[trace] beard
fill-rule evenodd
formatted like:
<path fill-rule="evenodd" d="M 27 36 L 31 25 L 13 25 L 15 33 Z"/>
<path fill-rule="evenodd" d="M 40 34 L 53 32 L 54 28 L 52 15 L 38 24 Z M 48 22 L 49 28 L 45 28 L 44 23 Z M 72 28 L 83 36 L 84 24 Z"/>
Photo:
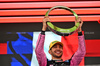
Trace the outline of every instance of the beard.
<path fill-rule="evenodd" d="M 53 57 L 57 58 L 61 58 L 63 54 L 62 54 L 59 56 L 55 55 L 53 52 L 51 53 Z"/>

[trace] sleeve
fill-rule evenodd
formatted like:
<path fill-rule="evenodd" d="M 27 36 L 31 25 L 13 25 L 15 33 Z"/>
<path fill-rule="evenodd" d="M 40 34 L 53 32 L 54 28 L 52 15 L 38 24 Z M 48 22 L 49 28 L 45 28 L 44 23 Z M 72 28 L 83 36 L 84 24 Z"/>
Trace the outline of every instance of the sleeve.
<path fill-rule="evenodd" d="M 45 36 L 44 32 L 41 32 L 41 35 L 40 33 L 37 41 L 36 46 L 36 47 L 35 51 L 37 59 L 38 60 L 39 66 L 46 66 L 47 64 L 47 60 L 46 55 L 44 51 L 44 46 Z"/>
<path fill-rule="evenodd" d="M 78 49 L 73 56 L 71 60 L 71 64 L 69 65 L 79 65 L 85 55 L 86 51 L 85 41 L 84 36 L 84 34 L 83 36 L 81 31 L 79 34 L 78 32 L 78 40 L 79 44 L 78 45 Z"/>

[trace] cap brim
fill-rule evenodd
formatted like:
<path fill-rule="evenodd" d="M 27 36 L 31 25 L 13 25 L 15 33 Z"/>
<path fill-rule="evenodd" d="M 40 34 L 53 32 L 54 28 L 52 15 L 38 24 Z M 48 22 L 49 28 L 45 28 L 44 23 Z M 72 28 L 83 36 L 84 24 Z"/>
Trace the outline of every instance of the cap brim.
<path fill-rule="evenodd" d="M 54 43 L 49 49 L 50 50 L 54 45 L 58 44 L 62 46 L 63 48 L 63 43 L 58 41 L 59 42 Z"/>

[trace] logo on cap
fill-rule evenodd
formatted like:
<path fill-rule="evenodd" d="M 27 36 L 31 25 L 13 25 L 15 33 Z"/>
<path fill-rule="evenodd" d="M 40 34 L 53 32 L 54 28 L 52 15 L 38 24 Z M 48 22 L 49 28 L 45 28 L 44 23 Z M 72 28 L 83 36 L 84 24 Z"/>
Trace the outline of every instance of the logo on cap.
<path fill-rule="evenodd" d="M 59 41 L 53 41 L 52 44 L 53 44 Z"/>

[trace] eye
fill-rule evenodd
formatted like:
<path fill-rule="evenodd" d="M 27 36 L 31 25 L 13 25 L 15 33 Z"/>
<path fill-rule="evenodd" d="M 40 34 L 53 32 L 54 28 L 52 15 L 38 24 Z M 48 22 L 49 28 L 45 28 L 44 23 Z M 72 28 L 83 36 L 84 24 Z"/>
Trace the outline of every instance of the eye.
<path fill-rule="evenodd" d="M 54 48 L 57 48 L 57 45 L 55 45 Z"/>
<path fill-rule="evenodd" d="M 60 44 L 59 48 L 63 48 Z"/>

